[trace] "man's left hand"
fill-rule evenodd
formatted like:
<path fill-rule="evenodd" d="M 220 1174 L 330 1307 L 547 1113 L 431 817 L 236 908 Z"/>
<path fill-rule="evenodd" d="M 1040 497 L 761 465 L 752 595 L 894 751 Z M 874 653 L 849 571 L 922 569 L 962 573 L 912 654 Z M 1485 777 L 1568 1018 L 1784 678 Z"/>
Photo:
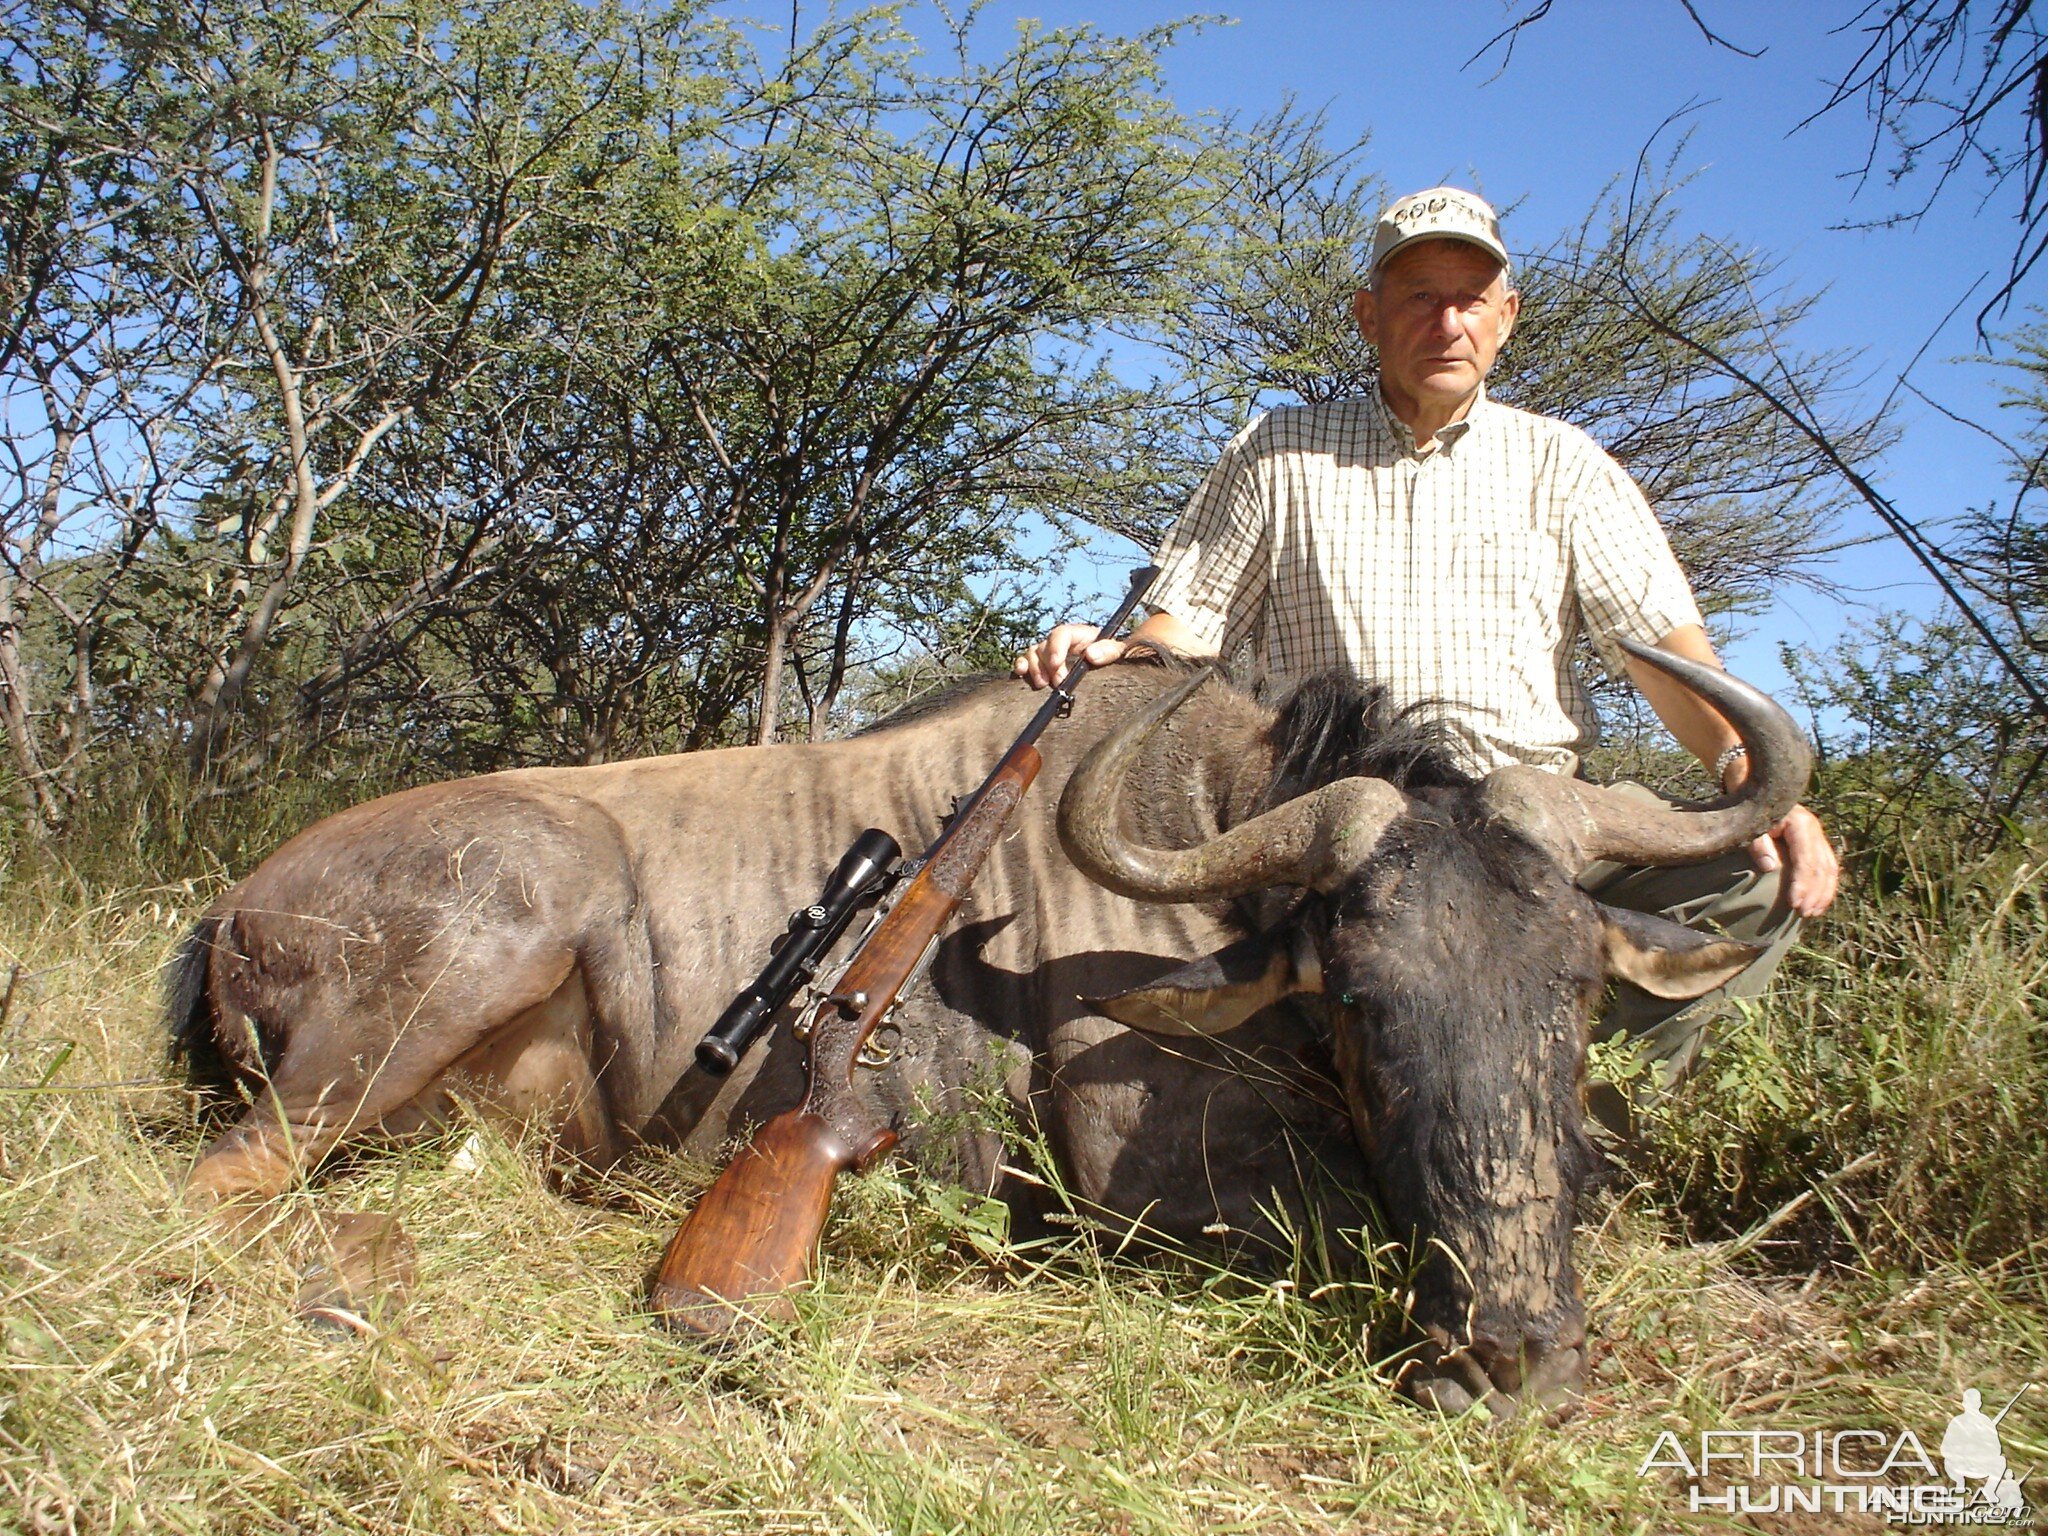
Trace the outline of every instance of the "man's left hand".
<path fill-rule="evenodd" d="M 1751 857 L 1757 868 L 1767 872 L 1782 869 L 1784 894 L 1791 909 L 1803 919 L 1811 919 L 1823 913 L 1834 901 L 1839 883 L 1839 863 L 1831 843 L 1819 819 L 1803 805 L 1798 805 L 1777 825 L 1750 845 Z"/>

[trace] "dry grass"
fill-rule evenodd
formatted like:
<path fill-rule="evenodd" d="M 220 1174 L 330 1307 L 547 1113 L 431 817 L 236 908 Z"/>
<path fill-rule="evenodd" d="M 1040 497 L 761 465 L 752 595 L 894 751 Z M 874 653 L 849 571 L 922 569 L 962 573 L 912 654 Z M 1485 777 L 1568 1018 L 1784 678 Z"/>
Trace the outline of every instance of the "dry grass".
<path fill-rule="evenodd" d="M 317 1187 L 325 1205 L 397 1211 L 418 1243 L 421 1275 L 413 1305 L 391 1332 L 349 1343 L 307 1331 L 291 1316 L 289 1272 L 275 1237 L 223 1251 L 177 1209 L 175 1189 L 199 1141 L 181 1093 L 161 1080 L 155 972 L 204 892 L 188 887 L 101 895 L 47 881 L 0 916 L 0 970 L 24 970 L 0 1030 L 0 1255 L 0 1528 L 25 1531 L 698 1532 L 1534 1532 L 1719 1530 L 1719 1517 L 1685 1514 L 1670 1481 L 1635 1473 L 1659 1428 L 1908 1425 L 1935 1437 L 1965 1383 L 1998 1402 L 2029 1378 L 2040 1384 L 2002 1426 L 2014 1461 L 2048 1466 L 2048 1261 L 2038 1246 L 1974 1268 L 1938 1264 L 1886 1277 L 1854 1262 L 1774 1278 L 1754 1263 L 1761 1240 L 1691 1246 L 1650 1187 L 1606 1197 L 1581 1241 L 1598 1350 L 1592 1391 L 1572 1421 L 1499 1430 L 1426 1416 L 1396 1400 L 1358 1341 L 1375 1300 L 1338 1291 L 1315 1297 L 1253 1277 L 1124 1262 L 1085 1245 L 986 1264 L 942 1191 L 890 1172 L 853 1183 L 828 1238 L 829 1269 L 794 1328 L 715 1361 L 651 1328 L 640 1307 L 645 1273 L 703 1171 L 651 1153 L 575 1202 L 548 1191 L 532 1158 L 482 1132 L 361 1161 Z M 1798 1516 L 1773 1530 L 1869 1529 L 1851 1518 Z"/>

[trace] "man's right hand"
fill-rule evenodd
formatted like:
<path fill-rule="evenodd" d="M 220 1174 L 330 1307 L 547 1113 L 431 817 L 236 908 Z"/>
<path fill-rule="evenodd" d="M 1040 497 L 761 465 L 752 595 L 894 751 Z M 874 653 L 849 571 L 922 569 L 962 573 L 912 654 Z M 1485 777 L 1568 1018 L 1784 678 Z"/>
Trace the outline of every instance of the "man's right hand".
<path fill-rule="evenodd" d="M 1016 657 L 1012 673 L 1026 680 L 1035 691 L 1053 686 L 1083 654 L 1092 667 L 1108 666 L 1122 659 L 1129 649 L 1129 642 L 1116 639 L 1098 640 L 1099 628 L 1085 623 L 1066 623 L 1055 627 L 1046 638 Z"/>

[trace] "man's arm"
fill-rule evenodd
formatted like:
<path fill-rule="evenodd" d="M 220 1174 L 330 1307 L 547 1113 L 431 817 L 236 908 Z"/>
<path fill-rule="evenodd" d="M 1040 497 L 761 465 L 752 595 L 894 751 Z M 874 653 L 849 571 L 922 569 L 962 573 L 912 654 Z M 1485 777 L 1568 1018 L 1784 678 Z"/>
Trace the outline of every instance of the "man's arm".
<path fill-rule="evenodd" d="M 1783 869 L 1787 902 L 1802 918 L 1814 918 L 1827 909 L 1836 896 L 1840 865 L 1820 820 L 1803 805 L 1795 807 L 1772 831 L 1752 845 L 1751 855 L 1760 870 Z M 1723 718 L 1672 679 L 1631 657 L 1627 659 L 1628 675 L 1662 721 L 1683 746 L 1709 768 L 1740 739 Z M 1687 624 L 1671 631 L 1658 642 L 1661 649 L 1717 667 L 1721 664 L 1703 628 Z M 1732 792 L 1746 780 L 1750 768 L 1745 757 L 1734 758 L 1722 779 L 1722 787 Z"/>
<path fill-rule="evenodd" d="M 1013 672 L 1026 680 L 1035 691 L 1047 688 L 1057 681 L 1082 653 L 1093 668 L 1109 665 L 1123 658 L 1135 645 L 1171 651 L 1184 656 L 1197 657 L 1213 655 L 1215 650 L 1181 620 L 1164 611 L 1155 613 L 1134 629 L 1127 639 L 1097 640 L 1098 628 L 1081 622 L 1058 625 L 1047 637 L 1014 659 Z"/>

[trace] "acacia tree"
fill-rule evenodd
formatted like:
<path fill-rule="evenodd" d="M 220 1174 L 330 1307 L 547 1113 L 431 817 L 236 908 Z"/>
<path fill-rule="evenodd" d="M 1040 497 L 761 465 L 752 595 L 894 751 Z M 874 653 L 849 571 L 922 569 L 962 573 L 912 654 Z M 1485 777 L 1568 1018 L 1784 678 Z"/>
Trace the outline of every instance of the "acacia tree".
<path fill-rule="evenodd" d="M 1813 298 L 1783 290 L 1763 254 L 1709 237 L 1679 235 L 1673 181 L 1619 187 L 1575 230 L 1524 259 L 1525 326 L 1509 354 L 1501 386 L 1517 403 L 1582 423 L 1628 468 L 1656 509 L 1708 612 L 1754 612 L 1787 584 L 1818 584 L 1815 560 L 1829 551 L 1832 522 L 1849 497 L 1836 475 L 1839 462 L 1865 463 L 1892 439 L 1881 414 L 1859 408 L 1851 385 L 1852 355 L 1803 351 L 1793 340 Z M 1803 404 L 1827 437 L 1825 445 L 1785 416 L 1757 373 L 1797 378 Z"/>
<path fill-rule="evenodd" d="M 535 261 L 588 221 L 636 158 L 637 127 L 657 100 L 671 134 L 687 134 L 696 77 L 726 46 L 683 5 L 647 18 L 606 6 L 469 4 L 439 0 L 333 11 L 303 4 L 159 5 L 119 15 L 39 0 L 18 9 L 7 111 L 15 231 L 8 253 L 12 397 L 46 402 L 26 434 L 44 505 L 89 531 L 93 557 L 64 564 L 66 581 L 153 602 L 80 605 L 17 533 L 0 627 L 0 654 L 33 623 L 23 601 L 124 622 L 125 636 L 77 624 L 71 671 L 84 680 L 118 656 L 160 683 L 174 670 L 193 770 L 214 775 L 282 637 L 326 627 L 301 706 L 321 705 L 467 583 L 505 544 L 500 520 L 521 516 L 520 499 L 442 484 L 426 465 L 451 459 L 428 444 L 450 419 L 517 422 L 531 353 L 572 349 L 574 332 L 538 333 L 525 300 L 560 273 Z M 100 361 L 94 377 L 121 408 L 89 422 L 45 380 L 51 357 L 77 372 L 79 347 L 41 338 L 76 320 L 81 292 L 103 313 L 96 334 L 123 359 L 118 388 Z M 42 785 L 30 668 L 6 671 L 9 736 L 23 777 Z M 407 438 L 410 500 L 367 507 L 357 497 L 365 475 Z"/>
<path fill-rule="evenodd" d="M 1906 550 L 1943 595 L 1943 611 L 1927 622 L 1886 614 L 1821 657 L 1808 652 L 1790 662 L 1808 700 L 1851 721 L 1857 769 L 1877 787 L 1837 807 L 1865 839 L 1891 829 L 1933 801 L 1960 808 L 1981 834 L 1996 841 L 2032 806 L 2048 755 L 2048 660 L 2039 636 L 2048 590 L 2042 567 L 2041 466 L 2048 456 L 2040 431 L 2041 317 L 2004 339 L 1986 334 L 1988 320 L 2014 297 L 2048 251 L 2048 46 L 2032 0 L 1870 0 L 1847 15 L 1838 29 L 1858 35 L 1863 46 L 1806 122 L 1861 104 L 1872 126 L 1867 151 L 1855 173 L 1859 186 L 1882 170 L 1895 188 L 1916 183 L 1925 192 L 1918 204 L 1864 222 L 1880 226 L 1917 223 L 1966 169 L 1979 170 L 1993 188 L 2017 184 L 2016 233 L 2005 276 L 1977 316 L 1984 346 L 2003 340 L 2025 379 L 2007 404 L 2029 418 L 2028 428 L 2011 440 L 1984 422 L 1967 422 L 2000 444 L 2014 481 L 2008 505 L 1929 513 L 1901 510 L 1864 471 L 1869 449 L 1820 410 L 1804 367 L 1774 344 L 1742 351 L 1653 296 L 1627 263 L 1604 276 L 1604 288 L 1623 309 L 1769 407 L 1779 426 L 1805 439 L 1813 454 Z M 1496 42 L 1506 41 L 1550 11 L 1548 0 L 1513 21 Z"/>
<path fill-rule="evenodd" d="M 1077 354 L 1106 328 L 1158 321 L 1179 262 L 1201 155 L 1157 92 L 1152 57 L 1160 36 L 1114 41 L 1081 31 L 1027 34 L 994 64 L 971 63 L 962 37 L 950 69 L 926 71 L 900 33 L 871 38 L 858 50 L 830 31 L 796 54 L 781 77 L 791 102 L 756 136 L 728 140 L 733 187 L 724 204 L 750 245 L 717 286 L 714 310 L 677 314 L 652 351 L 661 385 L 683 402 L 696 429 L 696 485 L 709 523 L 728 530 L 723 567 L 753 601 L 747 627 L 759 653 L 752 739 L 773 741 L 782 725 L 791 658 L 801 655 L 810 729 L 818 733 L 840 692 L 861 620 L 890 592 L 915 589 L 942 603 L 970 573 L 1006 562 L 1019 510 L 1053 502 L 1080 482 L 1068 446 L 1129 422 L 1146 397 Z"/>
<path fill-rule="evenodd" d="M 1800 652 L 1788 662 L 1816 713 L 1847 721 L 1846 740 L 1836 742 L 1832 792 L 1867 847 L 1938 810 L 1960 817 L 1977 840 L 1994 843 L 2039 810 L 2044 772 L 2048 772 L 2048 713 L 2023 684 L 2048 672 L 2048 400 L 2048 343 L 2037 324 L 2015 338 L 2004 409 L 2018 421 L 2017 429 L 1996 435 L 2010 478 L 2005 494 L 1963 515 L 1940 562 L 1975 610 L 1968 614 L 1952 603 L 1925 620 L 1887 613 L 1824 653 Z M 1988 628 L 2003 656 L 1984 637 Z"/>
<path fill-rule="evenodd" d="M 2013 297 L 2048 250 L 2048 39 L 2033 0 L 1869 0 L 1838 28 L 1861 36 L 1863 46 L 1806 123 L 1860 102 L 1872 128 L 1858 180 L 1883 171 L 1895 186 L 1929 170 L 1926 193 L 1916 206 L 1871 221 L 1881 225 L 1919 222 L 1958 174 L 1978 172 L 1992 188 L 2017 185 L 2016 231 L 2007 273 L 1979 315 L 1979 325 Z"/>
<path fill-rule="evenodd" d="M 701 631 L 705 591 L 695 575 L 716 545 L 694 524 L 675 409 L 650 386 L 647 357 L 665 312 L 710 306 L 690 286 L 717 280 L 730 239 L 705 180 L 713 124 L 732 132 L 763 105 L 739 72 L 734 39 L 683 11 L 615 16 L 609 38 L 596 36 L 588 13 L 572 5 L 555 17 L 565 43 L 548 61 L 551 36 L 504 39 L 512 63 L 492 72 L 514 117 L 545 103 L 562 124 L 495 281 L 466 375 L 404 424 L 359 479 L 346 535 L 330 545 L 320 588 L 306 595 L 323 642 L 316 666 L 293 670 L 296 717 L 330 730 L 397 728 L 452 769 L 521 761 L 594 761 L 665 739 L 645 718 L 675 698 L 661 687 Z"/>
<path fill-rule="evenodd" d="M 628 64 L 618 13 L 579 7 L 458 9 L 429 1 L 408 11 L 347 13 L 315 24 L 271 11 L 252 13 L 230 32 L 210 15 L 205 76 L 211 134 L 174 172 L 181 203 L 194 212 L 209 266 L 187 279 L 214 292 L 229 359 L 222 371 L 222 404 L 260 453 L 239 475 L 251 492 L 238 515 L 216 525 L 236 540 L 236 560 L 194 703 L 193 753 L 214 754 L 312 549 L 321 518 L 351 490 L 387 435 L 435 404 L 451 404 L 497 360 L 531 343 L 520 316 L 521 262 L 536 250 L 528 228 L 600 200 L 633 151 L 613 130 L 631 125 L 643 81 Z M 458 559 L 423 576 L 420 597 L 441 593 L 483 543 L 473 536 L 453 548 Z"/>
<path fill-rule="evenodd" d="M 1849 173 L 1860 188 L 1880 174 L 1896 189 L 1918 181 L 1924 191 L 1916 203 L 1860 222 L 1855 228 L 1917 224 L 1949 189 L 1956 175 L 1976 172 L 1991 190 L 2017 185 L 2014 243 L 2005 277 L 1979 314 L 1980 335 L 1990 316 L 2008 303 L 2048 250 L 2048 39 L 2034 0 L 1863 0 L 1839 6 L 1833 32 L 1858 40 L 1855 57 L 1826 88 L 1826 94 L 1796 128 L 1861 104 L 1871 130 L 1863 158 Z M 1550 18 L 1557 0 L 1532 0 L 1490 38 L 1465 64 L 1496 60 L 1497 72 L 1509 67 L 1522 32 Z M 1706 44 L 1756 59 L 1770 50 L 1767 36 L 1749 48 L 1714 28 L 1722 8 L 1708 0 L 1677 0 Z"/>
<path fill-rule="evenodd" d="M 1018 523 L 1030 512 L 1102 507 L 1099 465 L 1118 462 L 1125 481 L 1149 481 L 1147 430 L 1159 392 L 1125 382 L 1083 350 L 1111 326 L 1157 329 L 1175 269 L 1192 258 L 1184 212 L 1203 184 L 1205 151 L 1152 90 L 1151 39 L 1116 43 L 1085 32 L 1030 35 L 993 63 L 925 70 L 885 16 L 828 25 L 776 70 L 729 68 L 703 118 L 716 132 L 670 137 L 655 110 L 638 129 L 638 175 L 610 183 L 603 230 L 538 264 L 568 276 L 525 302 L 551 330 L 581 337 L 578 353 L 522 358 L 521 390 L 550 409 L 521 417 L 516 464 L 491 412 L 449 413 L 431 452 L 454 453 L 475 496 L 518 472 L 524 508 L 481 573 L 450 600 L 418 611 L 417 643 L 317 675 L 330 698 L 346 674 L 353 708 L 410 712 L 408 739 L 439 741 L 465 766 L 498 759 L 595 761 L 622 751 L 772 737 L 791 723 L 818 737 L 846 715 L 849 681 L 920 633 L 944 643 L 1012 628 Z M 414 431 L 368 471 L 364 487 L 398 492 Z"/>
<path fill-rule="evenodd" d="M 153 188 L 107 146 L 106 123 L 123 108 L 124 81 L 105 68 L 66 10 L 31 2 L 10 6 L 0 40 L 0 403 L 5 412 L 5 489 L 0 494 L 0 720 L 32 830 L 61 827 L 87 773 L 110 648 L 106 641 L 125 611 L 143 548 L 197 474 L 197 444 L 181 426 L 200 384 L 161 320 L 169 308 L 188 321 L 182 296 L 153 294 L 141 275 L 137 251 L 153 234 Z"/>
<path fill-rule="evenodd" d="M 17 437 L 9 566 L 0 596 L 0 687 L 13 767 L 45 824 L 56 820 L 96 730 L 178 743 L 216 783 L 258 761 L 284 733 L 397 743 L 451 770 L 834 730 L 928 669 L 919 647 L 988 659 L 1039 617 L 1024 522 L 1090 523 L 1152 538 L 1247 410 L 1368 387 L 1369 365 L 1344 313 L 1381 199 L 1357 147 L 1331 149 L 1311 116 L 1194 129 L 1159 96 L 1151 59 L 1165 38 L 1029 31 L 991 63 L 975 63 L 963 31 L 944 65 L 925 63 L 887 12 L 834 20 L 771 67 L 694 12 L 417 1 L 367 12 L 266 7 L 154 12 L 116 30 L 63 0 L 23 0 L 36 31 L 4 99 L 10 388 L 43 414 Z M 1653 486 L 1711 591 L 1741 602 L 1763 563 L 1793 569 L 1824 511 L 1805 472 L 1731 390 L 1602 298 L 1616 242 L 1600 222 L 1524 264 L 1532 309 L 1506 365 L 1515 393 L 1595 426 Z M 1671 239 L 1668 224 L 1628 249 L 1653 289 L 1739 345 L 1798 316 L 1731 300 L 1760 266 Z M 32 355 L 96 380 L 109 427 L 43 388 Z M 71 541 L 22 542 L 51 507 Z M 1720 566 L 1710 556 L 1744 539 L 1760 554 Z"/>

